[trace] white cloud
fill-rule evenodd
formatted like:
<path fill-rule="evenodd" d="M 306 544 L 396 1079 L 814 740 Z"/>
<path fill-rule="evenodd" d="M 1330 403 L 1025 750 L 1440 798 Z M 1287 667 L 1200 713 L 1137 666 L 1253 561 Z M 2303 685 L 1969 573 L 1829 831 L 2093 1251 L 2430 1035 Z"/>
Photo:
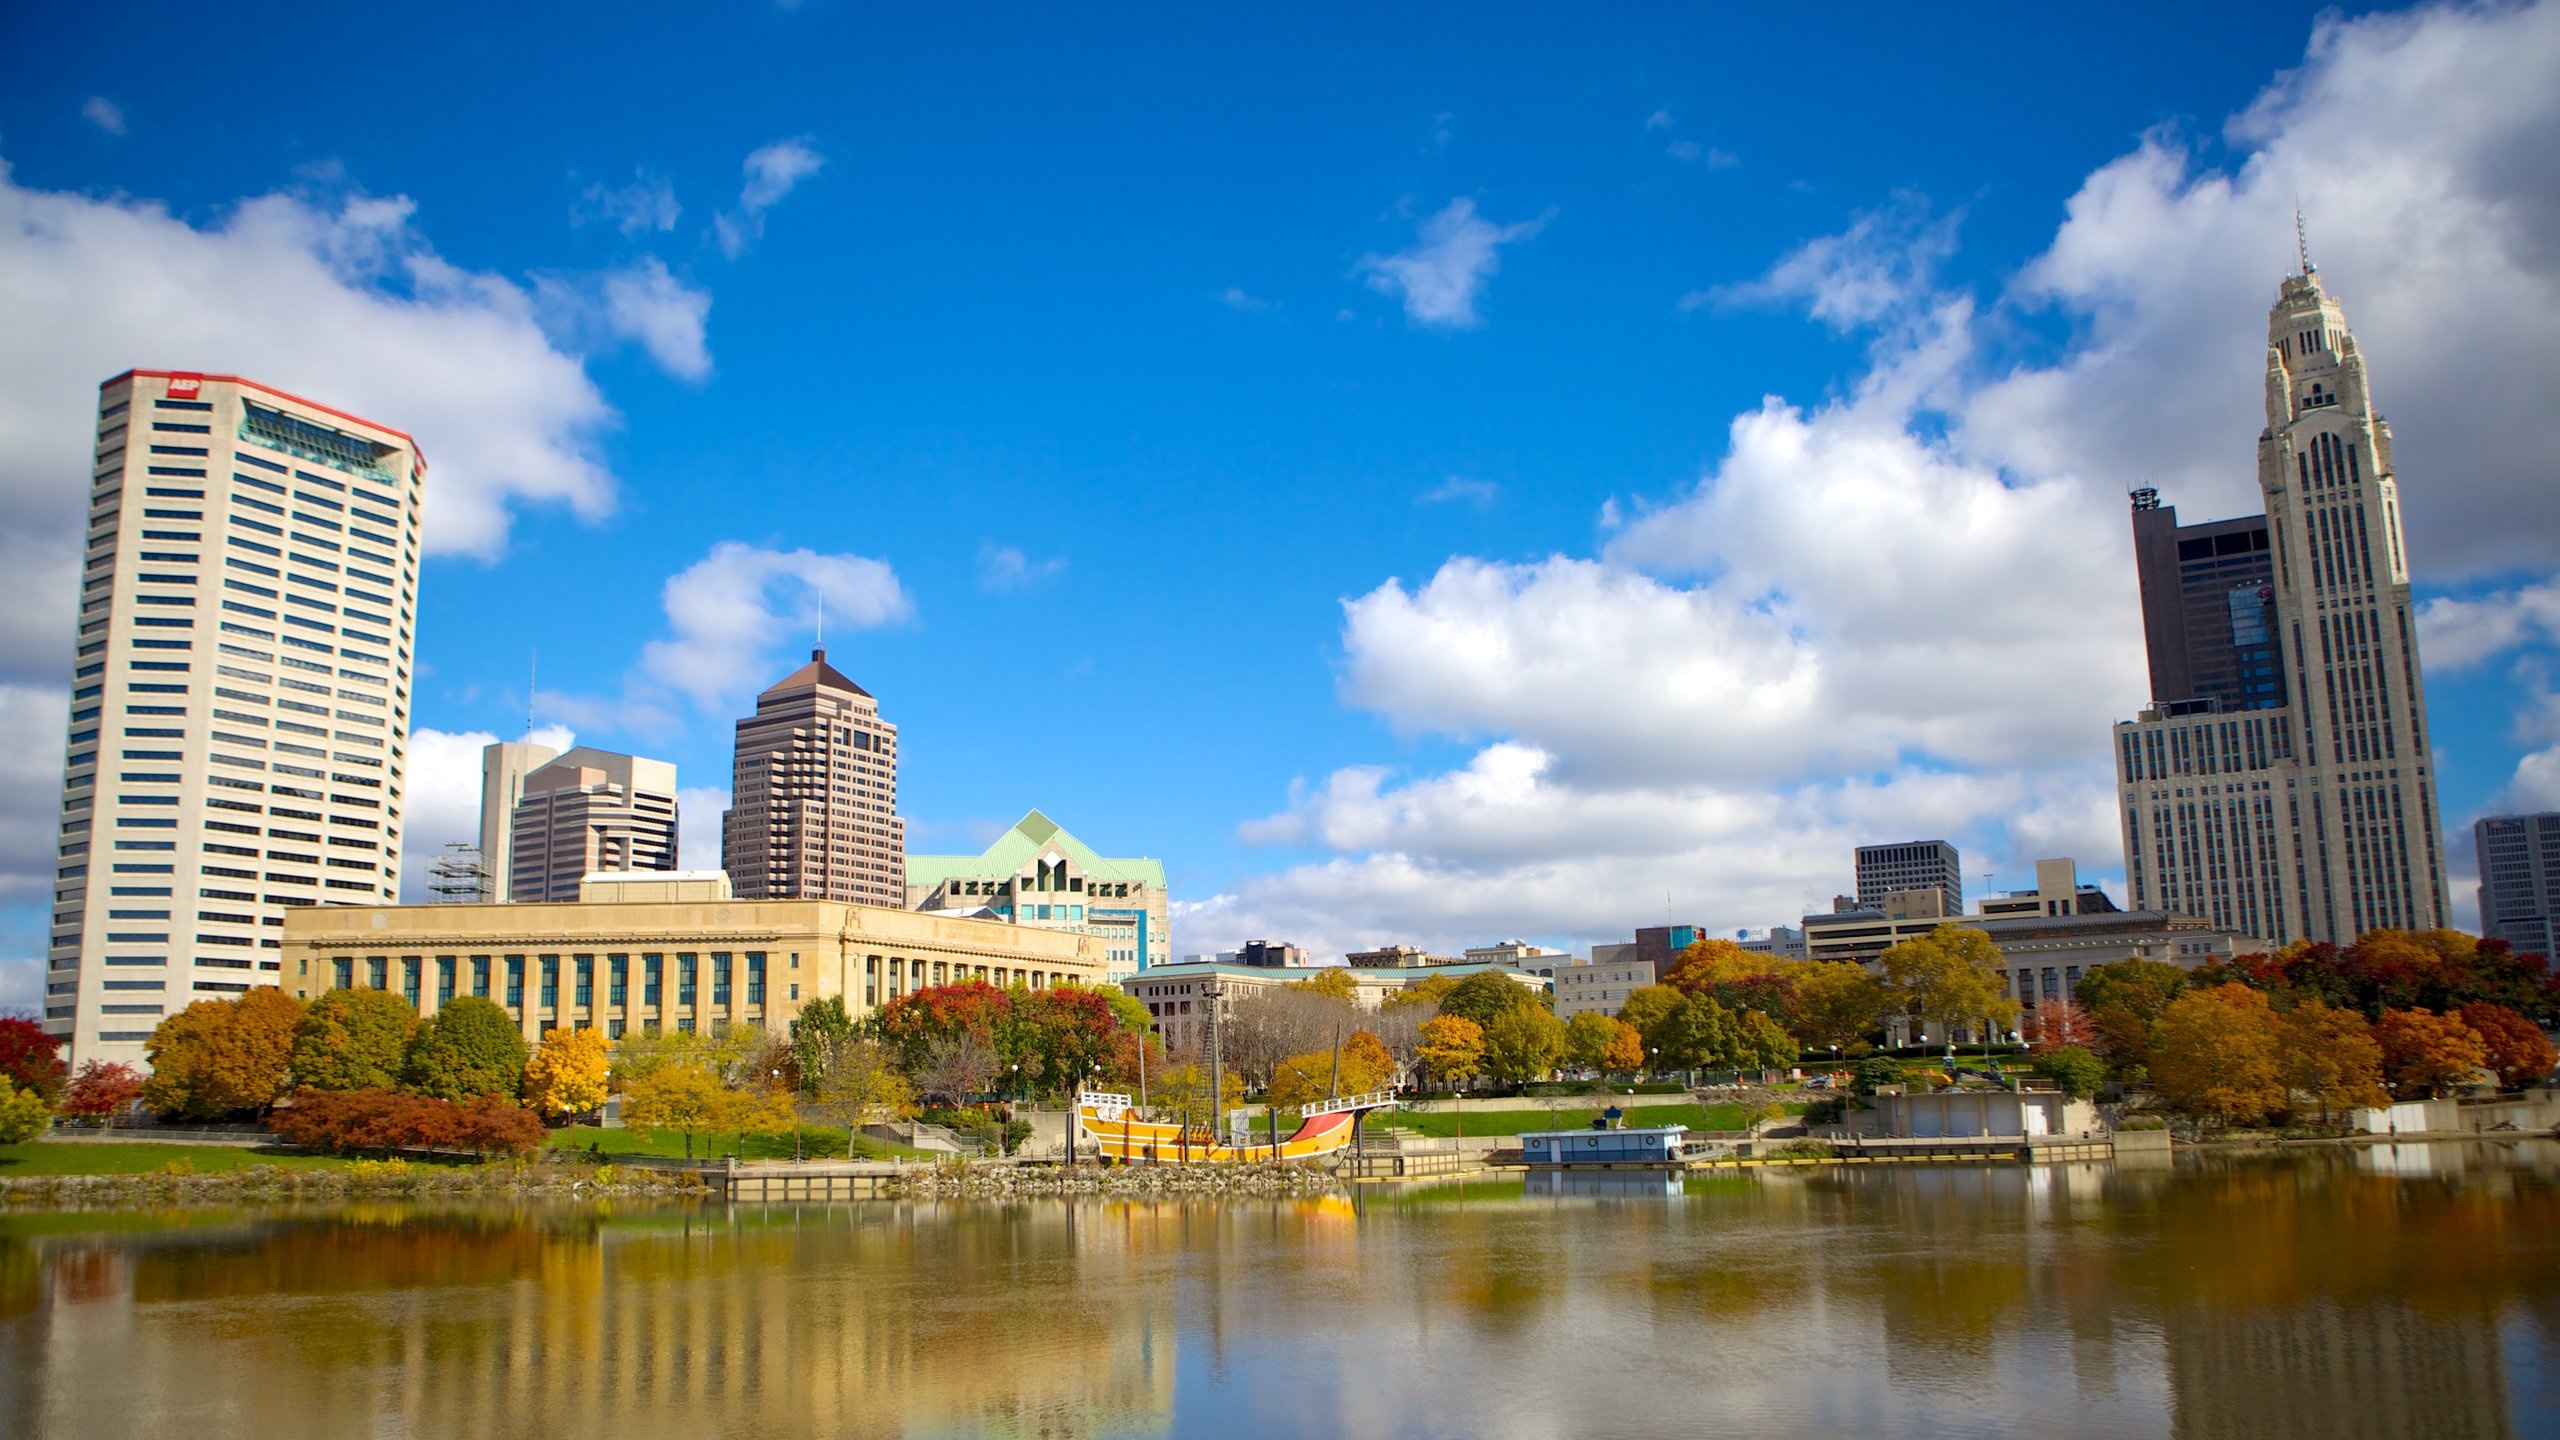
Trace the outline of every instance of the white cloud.
<path fill-rule="evenodd" d="M 682 211 L 671 180 L 643 169 L 636 170 L 631 184 L 611 188 L 599 182 L 589 184 L 571 215 L 575 223 L 603 222 L 613 224 L 627 237 L 674 230 Z"/>
<path fill-rule="evenodd" d="M 1033 561 L 1019 548 L 988 541 L 981 544 L 977 559 L 978 587 L 991 593 L 1012 593 L 1031 588 L 1064 572 L 1068 563 L 1062 556 Z"/>
<path fill-rule="evenodd" d="M 708 378 L 712 367 L 704 332 L 711 301 L 708 292 L 677 280 L 656 256 L 648 256 L 630 265 L 608 272 L 601 281 L 606 323 L 615 334 L 638 342 L 667 373 L 698 383 Z"/>
<path fill-rule="evenodd" d="M 1411 323 L 1439 328 L 1468 329 L 1482 324 L 1476 305 L 1484 285 L 1500 267 L 1500 247 L 1534 237 L 1546 222 L 1546 217 L 1501 226 L 1479 216 L 1473 199 L 1460 196 L 1421 225 L 1416 245 L 1400 252 L 1364 255 L 1355 268 L 1377 292 L 1398 297 Z"/>
<path fill-rule="evenodd" d="M 145 201 L 28 189 L 0 173 L 0 395 L 0 553 L 23 583 L 0 631 L 0 677 L 57 679 L 75 595 L 72 576 L 97 383 L 136 365 L 243 374 L 400 428 L 418 437 L 430 462 L 425 542 L 432 552 L 494 555 L 504 546 L 511 508 L 524 503 L 560 503 L 591 519 L 612 509 L 615 487 L 597 452 L 597 436 L 616 418 L 574 354 L 558 349 L 539 324 L 532 295 L 508 279 L 451 266 L 428 245 L 405 198 L 271 194 L 247 200 L 199 226 Z"/>
<path fill-rule="evenodd" d="M 1701 158 L 1704 152 L 1703 148 L 1698 142 L 1684 139 L 1670 142 L 1665 151 L 1673 158 L 1687 162 L 1692 162 Z"/>
<path fill-rule="evenodd" d="M 1602 552 L 1514 564 L 1457 556 L 1416 585 L 1393 580 L 1345 603 L 1340 694 L 1408 735 L 1472 746 L 1471 759 L 1444 771 L 1353 765 L 1295 787 L 1285 810 L 1240 828 L 1246 840 L 1312 848 L 1324 856 L 1180 908 L 1186 950 L 1268 933 L 1327 951 L 1394 938 L 1445 945 L 1515 933 L 1550 939 L 1618 937 L 1667 913 L 1717 927 L 1786 921 L 1846 883 L 1853 844 L 1929 835 L 1957 840 L 1975 879 L 2067 854 L 2094 878 L 2120 862 L 2106 727 L 2139 707 L 2145 684 L 2122 494 L 2125 477 L 2159 478 L 2204 517 L 2253 510 L 2263 318 L 2289 257 L 2293 189 L 2311 201 L 2324 273 L 2343 296 L 2394 419 L 2422 580 L 2560 551 L 2560 519 L 2531 425 L 2483 425 L 2481 415 L 2532 415 L 2560 360 L 2560 195 L 2536 160 L 2560 148 L 2560 9 L 2457 8 L 2320 25 L 2304 67 L 2281 78 L 2229 127 L 2245 157 L 2229 172 L 2207 171 L 2158 134 L 2088 178 L 2049 248 L 1987 312 L 1938 283 L 1957 222 L 1904 195 L 1789 253 L 1755 282 L 1702 291 L 1689 303 L 1788 303 L 1840 331 L 1869 331 L 1869 366 L 1841 398 L 1811 409 L 1774 397 L 1734 420 L 1727 451 L 1693 489 L 1665 504 L 1604 507 Z M 2427 608 L 2429 659 L 2453 667 L 2520 650 L 2519 674 L 2552 661 L 2556 582 L 2539 570 L 2489 594 Z M 2560 805 L 2560 702 L 2528 708 L 2511 802 Z M 2030 364 L 1993 356 L 2046 306 L 2070 323 L 2056 353 Z"/>
<path fill-rule="evenodd" d="M 81 109 L 82 117 L 101 132 L 115 136 L 124 136 L 127 132 L 127 121 L 121 107 L 103 96 L 92 96 L 85 101 Z"/>
<path fill-rule="evenodd" d="M 1668 130 L 1674 125 L 1673 116 L 1667 108 L 1661 108 L 1651 113 L 1646 120 L 1644 128 L 1649 131 Z"/>
<path fill-rule="evenodd" d="M 786 637 L 815 634 L 821 622 L 840 629 L 873 628 L 903 620 L 913 612 L 910 600 L 888 563 L 860 556 L 820 554 L 804 548 L 786 552 L 729 541 L 715 545 L 706 557 L 668 580 L 661 594 L 671 634 L 644 646 L 638 669 L 646 679 L 688 697 L 699 707 L 719 714 L 738 696 L 774 679 L 768 659 Z"/>
<path fill-rule="evenodd" d="M 1418 496 L 1417 503 L 1440 503 L 1463 502 L 1480 508 L 1491 504 L 1499 497 L 1500 487 L 1494 482 L 1453 475 Z"/>
<path fill-rule="evenodd" d="M 1229 286 L 1217 297 L 1221 304 L 1240 313 L 1255 313 L 1269 309 L 1269 302 L 1252 295 L 1239 287 Z"/>
<path fill-rule="evenodd" d="M 430 870 L 449 844 L 479 844 L 482 750 L 502 737 L 485 731 L 450 732 L 421 727 L 411 733 L 404 805 L 401 892 L 403 903 L 424 904 L 433 899 L 428 889 Z M 524 737 L 564 752 L 576 743 L 575 731 L 557 724 L 541 726 Z"/>
<path fill-rule="evenodd" d="M 799 136 L 767 144 L 750 153 L 743 164 L 745 179 L 736 211 L 725 211 L 715 218 L 716 236 L 725 255 L 734 260 L 763 235 L 767 212 L 790 194 L 801 181 L 819 172 L 825 164 L 824 156 L 814 148 L 809 136 Z"/>
<path fill-rule="evenodd" d="M 719 870 L 723 868 L 724 848 L 722 817 L 732 798 L 728 785 L 681 786 L 678 793 L 679 839 L 679 868 L 687 870 Z"/>

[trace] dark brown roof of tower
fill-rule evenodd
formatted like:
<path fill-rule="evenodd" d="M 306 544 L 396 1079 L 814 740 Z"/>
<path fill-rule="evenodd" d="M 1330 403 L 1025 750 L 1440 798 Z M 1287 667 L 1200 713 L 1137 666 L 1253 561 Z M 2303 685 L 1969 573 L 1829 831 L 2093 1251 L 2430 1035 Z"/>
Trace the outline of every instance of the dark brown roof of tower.
<path fill-rule="evenodd" d="M 768 695 L 787 690 L 817 686 L 846 691 L 871 699 L 869 692 L 826 662 L 826 651 L 822 648 L 813 649 L 811 661 L 761 692 Z"/>

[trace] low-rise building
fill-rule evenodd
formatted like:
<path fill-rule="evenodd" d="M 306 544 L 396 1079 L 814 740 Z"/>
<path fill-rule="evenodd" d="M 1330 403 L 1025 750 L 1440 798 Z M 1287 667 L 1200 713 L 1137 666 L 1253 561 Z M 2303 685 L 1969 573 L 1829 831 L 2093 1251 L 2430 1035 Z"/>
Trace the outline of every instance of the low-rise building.
<path fill-rule="evenodd" d="M 1586 1011 L 1615 1015 L 1634 991 L 1656 983 L 1653 967 L 1629 954 L 1633 946 L 1595 946 L 1593 959 L 1555 966 L 1552 977 L 1555 989 L 1555 1014 L 1566 1021 Z M 1602 951 L 1613 952 L 1603 959 Z"/>
<path fill-rule="evenodd" d="M 1351 952 L 1345 955 L 1345 963 L 1354 968 L 1416 968 L 1462 964 L 1459 958 L 1432 953 L 1412 946 L 1398 944 L 1365 951 Z"/>
<path fill-rule="evenodd" d="M 1737 944 L 1744 952 L 1769 955 L 1779 959 L 1802 960 L 1809 958 L 1805 933 L 1800 927 L 1772 926 L 1765 930 L 1745 930 L 1738 933 Z"/>
<path fill-rule="evenodd" d="M 1153 968 L 1122 983 L 1121 988 L 1142 1003 L 1156 1019 L 1164 1046 L 1169 1050 L 1207 1044 L 1212 1002 L 1220 1014 L 1230 1014 L 1238 1000 L 1270 988 L 1305 982 L 1324 972 L 1324 967 L 1285 967 L 1188 960 L 1179 964 Z M 1507 966 L 1458 964 L 1430 967 L 1345 969 L 1354 981 L 1353 1001 L 1362 1009 L 1375 1011 L 1393 993 L 1442 975 L 1460 981 L 1478 973 L 1500 973 L 1543 996 L 1549 982 Z"/>
<path fill-rule="evenodd" d="M 967 978 L 1039 988 L 1065 981 L 1097 986 L 1106 980 L 1105 944 L 1096 936 L 833 901 L 735 899 L 722 872 L 651 872 L 587 876 L 577 903 L 311 907 L 287 915 L 281 945 L 283 989 L 306 1000 L 333 988 L 371 988 L 401 992 L 427 1016 L 460 994 L 487 998 L 508 1010 L 530 1040 L 553 1028 L 602 1028 L 610 1035 L 720 1029 L 746 1023 L 780 1031 L 808 1002 L 837 995 L 857 1021 L 902 994 Z"/>

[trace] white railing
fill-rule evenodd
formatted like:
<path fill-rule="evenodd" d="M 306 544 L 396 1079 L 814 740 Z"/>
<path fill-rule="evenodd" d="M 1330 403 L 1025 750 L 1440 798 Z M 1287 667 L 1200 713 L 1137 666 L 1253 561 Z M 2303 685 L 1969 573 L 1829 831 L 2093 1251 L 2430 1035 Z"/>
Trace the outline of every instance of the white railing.
<path fill-rule="evenodd" d="M 1299 1108 L 1303 1117 L 1310 1119 L 1323 1115 L 1351 1110 L 1377 1108 L 1394 1104 L 1397 1097 L 1393 1091 L 1377 1091 L 1362 1095 L 1311 1103 Z"/>
<path fill-rule="evenodd" d="M 1091 1092 L 1079 1092 L 1077 1099 L 1078 1107 L 1090 1106 L 1107 1110 L 1125 1110 L 1133 1107 L 1132 1097 L 1123 1093 Z"/>

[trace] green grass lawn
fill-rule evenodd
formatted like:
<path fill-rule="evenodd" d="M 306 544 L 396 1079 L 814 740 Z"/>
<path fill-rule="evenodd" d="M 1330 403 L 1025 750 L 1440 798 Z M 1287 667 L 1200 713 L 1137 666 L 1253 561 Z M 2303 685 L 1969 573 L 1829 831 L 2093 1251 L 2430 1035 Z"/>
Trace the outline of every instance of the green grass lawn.
<path fill-rule="evenodd" d="M 1379 1113 L 1368 1122 L 1371 1127 L 1396 1126 L 1427 1137 L 1517 1135 L 1533 1131 L 1585 1128 L 1599 1113 L 1595 1107 L 1566 1105 L 1550 1113 L 1547 1109 L 1525 1110 L 1407 1113 Z M 1626 1108 L 1621 1124 L 1632 1127 L 1682 1124 L 1693 1130 L 1741 1130 L 1749 1125 L 1749 1115 L 1744 1106 L 1725 1104 L 1708 1106 L 1690 1105 L 1650 1105 Z M 1802 1113 L 1803 1104 L 1786 1104 L 1789 1114 Z"/>
<path fill-rule="evenodd" d="M 350 1162 L 333 1157 L 316 1156 L 258 1147 L 180 1144 L 161 1142 L 34 1142 L 0 1147 L 0 1176 L 36 1176 L 149 1174 L 180 1163 L 198 1173 L 223 1173 L 261 1164 L 299 1168 L 340 1166 Z"/>
<path fill-rule="evenodd" d="M 594 1147 L 600 1147 L 607 1161 L 622 1156 L 682 1159 L 686 1154 L 685 1136 L 679 1132 L 664 1129 L 643 1133 L 626 1128 L 571 1126 L 550 1132 L 545 1141 L 546 1149 L 568 1153 L 561 1158 L 590 1158 Z M 846 1134 L 840 1130 L 804 1129 L 800 1154 L 809 1158 L 843 1158 Z M 745 1143 L 746 1160 L 792 1159 L 795 1153 L 793 1139 L 788 1133 L 780 1136 L 748 1136 Z M 857 1159 L 930 1158 L 927 1152 L 865 1136 L 857 1139 Z M 696 1133 L 692 1153 L 698 1159 L 738 1154 L 738 1136 Z"/>

